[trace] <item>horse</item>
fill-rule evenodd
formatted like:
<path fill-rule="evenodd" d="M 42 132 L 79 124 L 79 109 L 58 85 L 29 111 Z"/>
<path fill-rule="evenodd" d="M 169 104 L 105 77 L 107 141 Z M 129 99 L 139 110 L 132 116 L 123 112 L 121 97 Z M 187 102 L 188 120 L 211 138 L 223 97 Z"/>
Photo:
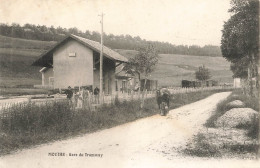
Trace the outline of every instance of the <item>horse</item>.
<path fill-rule="evenodd" d="M 165 94 L 161 94 L 161 92 L 162 91 L 158 90 L 156 92 L 156 99 L 158 106 L 158 107 L 160 110 L 160 106 L 162 102 L 166 102 L 168 107 L 169 107 L 169 105 L 170 95 Z"/>

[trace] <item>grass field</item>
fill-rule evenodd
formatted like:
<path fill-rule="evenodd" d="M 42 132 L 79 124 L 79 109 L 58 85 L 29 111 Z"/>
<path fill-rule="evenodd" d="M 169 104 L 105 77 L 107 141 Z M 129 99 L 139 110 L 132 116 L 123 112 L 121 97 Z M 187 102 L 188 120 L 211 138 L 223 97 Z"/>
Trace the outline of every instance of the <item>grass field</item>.
<path fill-rule="evenodd" d="M 0 35 L 0 48 L 12 48 L 29 49 L 34 49 L 45 50 L 49 48 L 57 42 L 52 41 L 50 42 L 45 41 L 31 40 L 16 38 L 8 37 Z"/>
<path fill-rule="evenodd" d="M 180 86 L 182 80 L 195 80 L 195 76 L 194 74 L 198 67 L 204 64 L 210 71 L 213 79 L 219 81 L 219 83 L 232 83 L 233 79 L 232 78 L 232 73 L 230 70 L 230 63 L 222 57 L 199 56 L 178 55 L 174 54 L 160 54 L 159 62 L 155 71 L 151 74 L 151 78 L 154 79 L 159 80 L 159 84 L 165 86 Z M 129 50 L 115 50 L 124 56 L 129 58 L 134 56 L 138 52 Z"/>
<path fill-rule="evenodd" d="M 51 42 L 32 40 L 27 40 L 23 39 L 0 36 L 0 89 L 0 93 L 6 93 L 6 88 L 9 87 L 20 87 L 21 85 L 26 86 L 24 85 L 32 86 L 35 84 L 41 84 L 41 75 L 39 71 L 41 67 L 34 67 L 30 65 L 35 61 L 38 56 L 44 52 L 49 48 L 55 44 L 55 42 Z"/>
<path fill-rule="evenodd" d="M 34 67 L 30 65 L 36 60 L 38 56 L 45 52 L 48 49 L 56 43 L 54 42 L 50 42 L 33 40 L 29 40 L 0 36 L 0 87 L 15 87 L 21 85 L 32 85 L 41 83 L 41 75 L 39 71 L 42 67 Z M 232 73 L 229 69 L 230 64 L 224 58 L 220 57 L 194 56 L 179 55 L 169 54 L 160 54 L 159 64 L 157 65 L 157 69 L 151 74 L 150 78 L 155 79 L 159 81 L 159 85 L 164 86 L 180 86 L 182 79 L 186 79 L 193 80 L 195 79 L 194 73 L 197 68 L 203 64 L 208 68 L 209 68 L 212 75 L 212 79 L 218 80 L 221 83 L 228 83 L 232 82 Z M 129 58 L 133 56 L 138 52 L 130 50 L 116 50 L 121 54 Z"/>

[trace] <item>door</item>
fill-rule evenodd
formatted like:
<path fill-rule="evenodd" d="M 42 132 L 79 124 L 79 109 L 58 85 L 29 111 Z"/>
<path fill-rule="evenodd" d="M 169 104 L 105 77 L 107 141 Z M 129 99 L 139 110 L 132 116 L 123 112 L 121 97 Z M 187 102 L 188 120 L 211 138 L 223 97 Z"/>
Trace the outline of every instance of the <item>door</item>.
<path fill-rule="evenodd" d="M 54 77 L 49 77 L 49 86 L 54 86 Z"/>
<path fill-rule="evenodd" d="M 126 81 L 122 81 L 122 92 L 126 92 Z"/>

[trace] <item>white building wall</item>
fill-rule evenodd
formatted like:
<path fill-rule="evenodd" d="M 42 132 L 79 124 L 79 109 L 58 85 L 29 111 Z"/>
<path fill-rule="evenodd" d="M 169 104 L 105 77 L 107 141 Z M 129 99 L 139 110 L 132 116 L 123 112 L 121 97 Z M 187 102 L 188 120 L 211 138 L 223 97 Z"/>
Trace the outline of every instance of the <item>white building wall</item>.
<path fill-rule="evenodd" d="M 53 56 L 54 78 L 54 88 L 66 88 L 69 86 L 73 87 L 78 86 L 82 86 L 93 85 L 93 51 L 74 40 L 70 40 L 63 45 L 54 52 Z M 75 56 L 72 55 L 75 53 Z"/>
<path fill-rule="evenodd" d="M 51 85 L 50 81 L 51 80 L 49 79 L 54 77 L 53 68 L 48 68 L 48 69 L 44 71 L 42 75 L 43 75 L 43 82 L 44 84 L 42 85 L 46 86 L 50 86 Z"/>
<path fill-rule="evenodd" d="M 240 78 L 234 78 L 233 85 L 234 88 L 240 88 L 241 87 L 241 83 Z"/>

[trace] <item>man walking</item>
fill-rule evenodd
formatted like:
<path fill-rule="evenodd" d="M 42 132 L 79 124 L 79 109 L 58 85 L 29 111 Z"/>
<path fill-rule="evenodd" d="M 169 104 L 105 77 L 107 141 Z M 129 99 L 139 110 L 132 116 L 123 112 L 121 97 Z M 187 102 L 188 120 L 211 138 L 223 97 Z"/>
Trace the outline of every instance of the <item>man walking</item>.
<path fill-rule="evenodd" d="M 94 90 L 95 101 L 98 105 L 99 103 L 99 91 L 100 91 L 98 87 L 97 86 Z"/>
<path fill-rule="evenodd" d="M 69 99 L 70 106 L 72 103 L 73 91 L 72 90 L 70 86 L 69 86 L 67 90 L 66 89 L 65 93 L 67 96 L 68 101 Z"/>

